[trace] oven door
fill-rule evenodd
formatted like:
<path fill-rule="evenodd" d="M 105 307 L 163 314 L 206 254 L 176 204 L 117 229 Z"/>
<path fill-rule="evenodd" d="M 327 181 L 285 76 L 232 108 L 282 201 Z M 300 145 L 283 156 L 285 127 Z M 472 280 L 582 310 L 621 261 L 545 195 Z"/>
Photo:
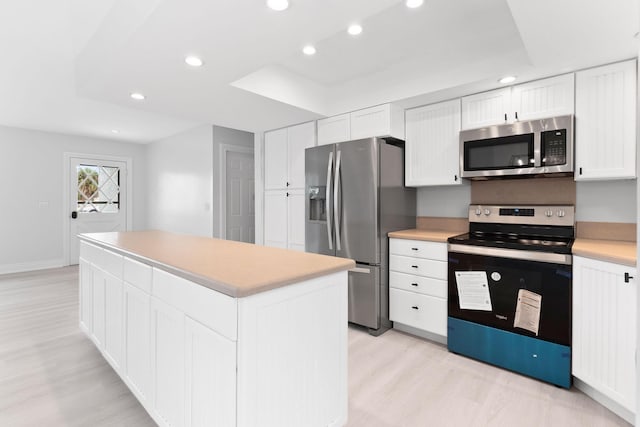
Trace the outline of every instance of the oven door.
<path fill-rule="evenodd" d="M 567 346 L 571 346 L 571 310 L 572 278 L 571 255 L 566 255 L 453 244 L 449 245 L 448 264 L 448 316 Z"/>

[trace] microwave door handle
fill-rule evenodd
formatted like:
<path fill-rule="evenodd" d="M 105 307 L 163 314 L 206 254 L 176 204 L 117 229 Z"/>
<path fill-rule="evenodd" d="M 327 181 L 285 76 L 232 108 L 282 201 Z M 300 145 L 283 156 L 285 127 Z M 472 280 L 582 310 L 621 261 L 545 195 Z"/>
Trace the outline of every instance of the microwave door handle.
<path fill-rule="evenodd" d="M 332 223 L 331 192 L 332 175 L 333 163 L 333 150 L 329 154 L 327 169 L 327 178 L 326 187 L 325 198 L 327 205 L 325 208 L 327 213 L 327 232 L 329 248 L 331 250 L 333 250 L 333 240 Z"/>
<path fill-rule="evenodd" d="M 335 176 L 333 184 L 334 186 L 333 193 L 334 191 L 334 202 L 333 206 L 334 218 L 334 223 L 336 242 L 336 248 L 339 252 L 341 249 L 340 220 L 340 213 L 341 207 L 339 203 L 340 176 L 341 158 L 341 151 L 338 149 L 336 159 Z"/>
<path fill-rule="evenodd" d="M 542 168 L 543 167 L 541 157 L 541 132 L 535 132 L 534 135 L 534 167 L 538 168 Z"/>

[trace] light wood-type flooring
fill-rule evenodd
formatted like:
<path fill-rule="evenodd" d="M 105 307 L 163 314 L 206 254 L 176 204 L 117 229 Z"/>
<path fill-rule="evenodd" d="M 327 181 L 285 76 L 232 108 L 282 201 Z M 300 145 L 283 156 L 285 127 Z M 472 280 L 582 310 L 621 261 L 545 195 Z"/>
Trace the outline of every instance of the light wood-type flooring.
<path fill-rule="evenodd" d="M 358 329 L 349 328 L 349 427 L 444 426 L 628 426 L 624 421 L 577 390 L 566 390 L 449 353 L 444 346 L 392 330 L 376 338 Z M 0 427 L 45 427 L 152 426 L 156 425 L 78 326 L 78 269 L 74 267 L 0 276 Z"/>

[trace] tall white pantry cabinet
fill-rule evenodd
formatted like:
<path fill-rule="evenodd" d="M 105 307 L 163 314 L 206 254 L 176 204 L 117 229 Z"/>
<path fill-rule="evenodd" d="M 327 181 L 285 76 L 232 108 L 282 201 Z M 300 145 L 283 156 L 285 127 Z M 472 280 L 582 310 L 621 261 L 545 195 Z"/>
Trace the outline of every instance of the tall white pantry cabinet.
<path fill-rule="evenodd" d="M 298 125 L 266 132 L 264 138 L 264 245 L 269 246 L 304 251 L 305 247 L 305 234 L 304 225 L 305 199 L 304 195 L 305 189 L 305 149 L 316 145 L 316 126 L 314 121 Z"/>

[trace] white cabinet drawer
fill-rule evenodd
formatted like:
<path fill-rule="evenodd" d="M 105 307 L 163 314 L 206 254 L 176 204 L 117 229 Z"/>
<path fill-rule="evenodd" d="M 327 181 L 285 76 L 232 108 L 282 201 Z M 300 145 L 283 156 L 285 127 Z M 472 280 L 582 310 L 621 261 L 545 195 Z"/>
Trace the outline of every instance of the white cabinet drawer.
<path fill-rule="evenodd" d="M 443 261 L 437 261 L 433 260 L 394 255 L 390 255 L 390 263 L 389 270 L 393 271 L 443 280 L 447 280 L 447 262 Z"/>
<path fill-rule="evenodd" d="M 151 294 L 152 276 L 152 267 L 143 263 L 134 260 L 126 257 L 124 259 L 124 281 L 150 294 Z"/>
<path fill-rule="evenodd" d="M 81 240 L 80 245 L 80 257 L 86 261 L 90 263 L 94 263 L 95 264 L 99 262 L 104 251 L 97 246 L 88 243 Z"/>
<path fill-rule="evenodd" d="M 447 303 L 446 299 L 429 296 L 397 289 L 390 289 L 390 320 L 443 336 L 447 335 Z"/>
<path fill-rule="evenodd" d="M 447 297 L 447 281 L 445 280 L 431 278 L 390 271 L 389 287 L 424 294 L 446 299 Z"/>
<path fill-rule="evenodd" d="M 123 256 L 110 251 L 111 250 L 104 250 L 101 255 L 99 261 L 95 264 L 118 279 L 122 279 L 123 275 Z"/>
<path fill-rule="evenodd" d="M 201 323 L 231 340 L 236 340 L 237 334 L 237 299 L 231 297 L 203 286 L 194 283 L 161 270 L 153 268 L 153 276 L 152 295 L 183 312 L 189 317 Z"/>
<path fill-rule="evenodd" d="M 445 243 L 424 241 L 415 240 L 395 239 L 389 239 L 390 250 L 390 254 L 432 259 L 447 262 L 447 244 Z"/>

